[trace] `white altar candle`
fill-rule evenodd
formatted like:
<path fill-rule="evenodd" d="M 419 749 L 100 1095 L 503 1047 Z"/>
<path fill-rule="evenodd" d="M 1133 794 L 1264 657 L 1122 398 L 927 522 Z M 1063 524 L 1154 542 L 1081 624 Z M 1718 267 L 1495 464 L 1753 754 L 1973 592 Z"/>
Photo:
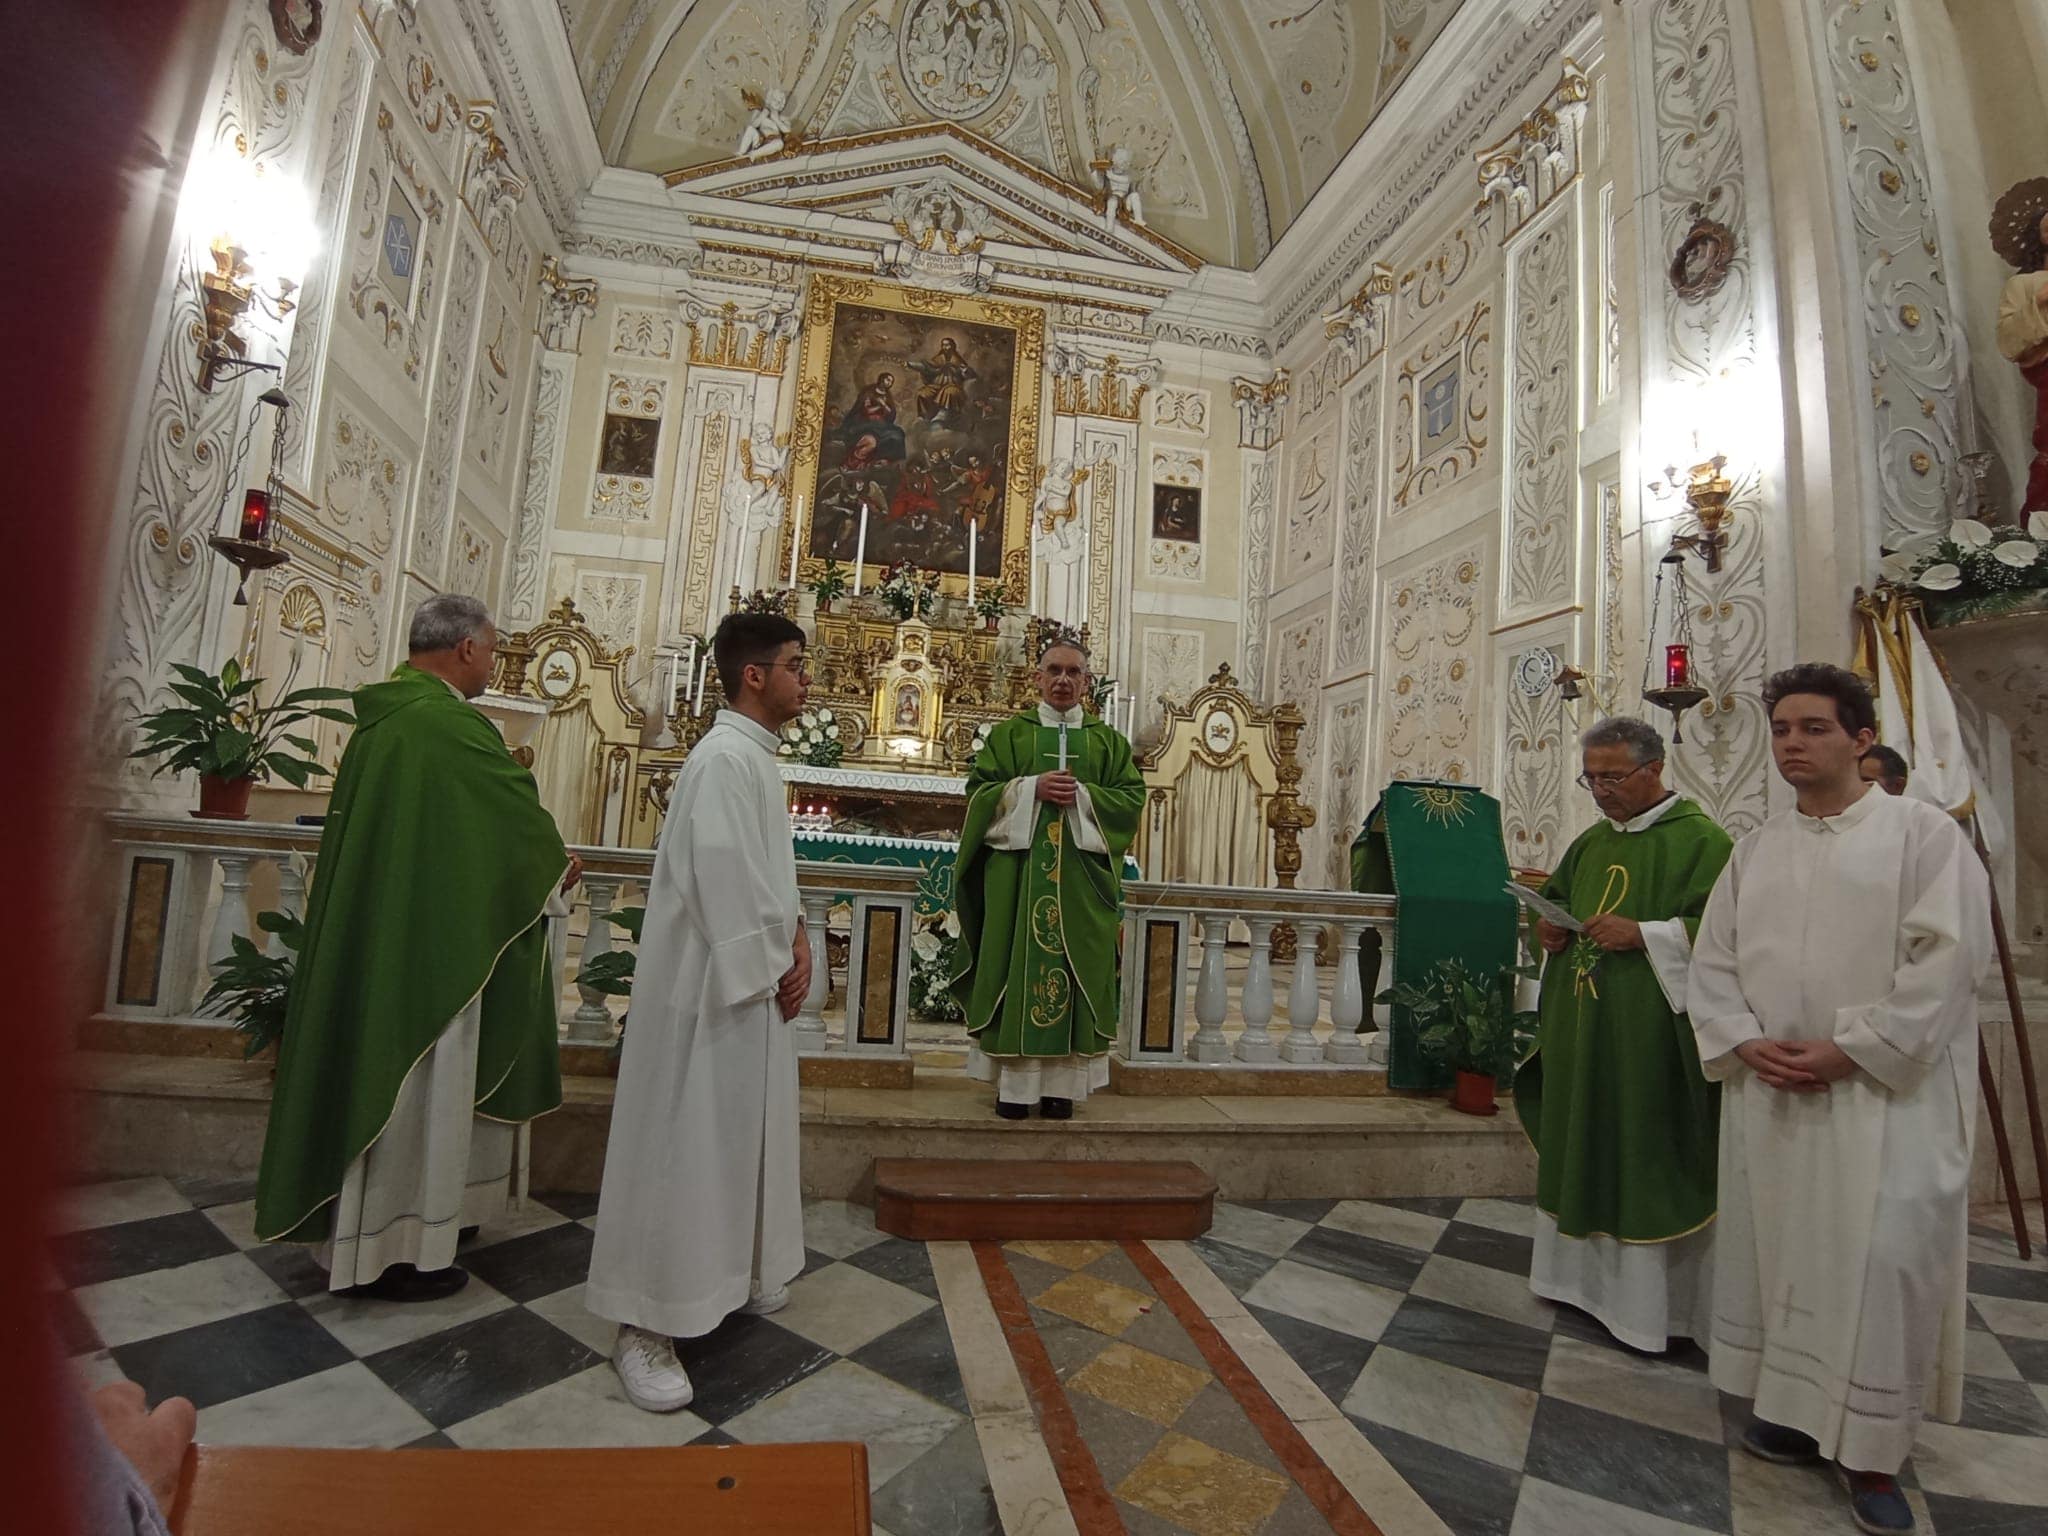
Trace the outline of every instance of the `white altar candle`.
<path fill-rule="evenodd" d="M 855 596 L 859 596 L 863 588 L 863 573 L 868 526 L 869 508 L 864 499 L 860 507 L 860 519 L 857 543 L 853 591 Z"/>
<path fill-rule="evenodd" d="M 975 603 L 977 570 L 978 520 L 970 520 L 969 527 L 968 574 L 967 598 L 970 609 Z"/>
<path fill-rule="evenodd" d="M 798 580 L 799 547 L 802 531 L 802 518 L 804 505 L 802 496 L 798 496 L 792 521 L 792 546 L 787 586 L 792 590 L 796 588 Z"/>
<path fill-rule="evenodd" d="M 691 712 L 693 716 L 701 710 L 702 699 L 706 673 L 710 659 L 707 652 L 699 661 L 692 697 Z"/>

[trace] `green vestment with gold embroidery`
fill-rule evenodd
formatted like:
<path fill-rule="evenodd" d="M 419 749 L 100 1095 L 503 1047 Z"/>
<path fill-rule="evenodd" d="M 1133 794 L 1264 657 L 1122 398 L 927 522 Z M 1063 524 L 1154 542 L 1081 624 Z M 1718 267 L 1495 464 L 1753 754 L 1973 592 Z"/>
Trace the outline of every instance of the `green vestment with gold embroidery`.
<path fill-rule="evenodd" d="M 1058 770 L 1061 732 L 1034 712 L 1004 721 L 992 730 L 967 777 L 968 807 L 955 866 L 955 901 L 961 925 L 958 967 L 950 983 L 980 1048 L 988 1056 L 1052 1057 L 1101 1055 L 1113 1044 L 1118 1028 L 1117 957 L 1122 908 L 1122 862 L 1136 834 L 1146 789 L 1126 738 L 1094 717 L 1066 729 L 1067 768 L 1081 783 L 1107 852 L 1092 852 L 1075 845 L 1076 814 L 1036 801 L 1031 846 L 1012 850 L 991 847 L 985 841 L 1011 783 Z"/>
<path fill-rule="evenodd" d="M 1652 1244 L 1686 1236 L 1715 1215 L 1720 1092 L 1703 1077 L 1689 1019 L 1674 1008 L 1648 948 L 1607 952 L 1580 935 L 1567 950 L 1549 958 L 1543 973 L 1538 1044 L 1515 1076 L 1515 1107 L 1539 1154 L 1537 1204 L 1568 1238 L 1605 1237 Z M 1689 949 L 1709 894 L 1733 849 L 1729 836 L 1692 801 L 1680 798 L 1648 825 L 1630 831 L 1603 819 L 1572 842 L 1542 891 L 1581 921 L 1611 912 L 1646 925 L 1678 921 Z M 1667 961 L 1668 983 L 1682 989 L 1682 968 Z"/>

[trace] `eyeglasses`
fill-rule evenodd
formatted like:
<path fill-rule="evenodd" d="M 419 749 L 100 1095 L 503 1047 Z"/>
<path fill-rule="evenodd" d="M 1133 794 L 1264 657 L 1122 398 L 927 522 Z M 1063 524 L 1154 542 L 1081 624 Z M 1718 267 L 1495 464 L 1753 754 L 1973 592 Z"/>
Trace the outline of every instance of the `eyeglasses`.
<path fill-rule="evenodd" d="M 1589 774 L 1583 772 L 1576 777 L 1575 782 L 1589 791 L 1616 787 L 1653 764 L 1645 762 L 1625 772 L 1619 773 Z"/>
<path fill-rule="evenodd" d="M 810 676 L 807 659 L 799 657 L 791 660 L 757 665 L 764 665 L 765 670 L 787 670 L 801 679 Z"/>

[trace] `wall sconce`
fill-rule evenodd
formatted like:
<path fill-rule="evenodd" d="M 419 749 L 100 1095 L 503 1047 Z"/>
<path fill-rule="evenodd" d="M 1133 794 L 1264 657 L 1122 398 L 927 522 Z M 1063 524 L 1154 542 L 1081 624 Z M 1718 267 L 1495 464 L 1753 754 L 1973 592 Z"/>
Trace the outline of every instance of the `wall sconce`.
<path fill-rule="evenodd" d="M 1693 465 L 1681 481 L 1684 503 L 1700 525 L 1698 533 L 1674 535 L 1671 547 L 1699 555 L 1709 573 L 1719 573 L 1722 553 L 1727 546 L 1728 503 L 1733 484 L 1725 475 L 1727 456 L 1718 454 Z M 1649 489 L 1664 500 L 1681 489 L 1680 470 L 1667 466 L 1665 482 L 1651 482 Z"/>
<path fill-rule="evenodd" d="M 204 325 L 195 329 L 199 360 L 198 387 L 209 393 L 216 382 L 254 371 L 277 372 L 282 364 L 258 362 L 247 357 L 248 341 L 238 326 L 253 305 L 280 321 L 294 308 L 293 294 L 318 238 L 301 188 L 288 177 L 273 173 L 239 153 L 223 147 L 193 175 L 186 192 L 187 223 L 196 241 L 203 242 L 212 268 L 198 275 Z"/>
<path fill-rule="evenodd" d="M 1695 685 L 1692 661 L 1693 641 L 1684 559 L 1675 545 L 1660 561 L 1654 588 L 1643 682 L 1643 700 L 1671 714 L 1674 744 L 1682 743 L 1682 716 L 1686 710 L 1707 700 L 1708 691 Z M 1659 625 L 1664 581 L 1668 570 L 1673 582 L 1673 612 L 1668 630 L 1660 632 Z M 1663 635 L 1661 685 L 1653 668 L 1659 655 L 1659 635 Z"/>

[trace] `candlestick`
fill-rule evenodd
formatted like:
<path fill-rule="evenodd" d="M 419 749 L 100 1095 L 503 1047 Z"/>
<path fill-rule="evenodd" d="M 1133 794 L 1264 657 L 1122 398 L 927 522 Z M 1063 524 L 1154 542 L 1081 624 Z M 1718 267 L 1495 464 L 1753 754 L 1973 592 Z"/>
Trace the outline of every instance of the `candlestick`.
<path fill-rule="evenodd" d="M 868 529 L 869 511 L 867 503 L 863 500 L 860 506 L 860 517 L 855 564 L 853 594 L 857 596 L 861 595 L 863 588 L 865 549 Z"/>
<path fill-rule="evenodd" d="M 1690 686 L 1689 647 L 1683 643 L 1666 645 L 1666 686 L 1672 688 L 1685 688 Z"/>
<path fill-rule="evenodd" d="M 967 596 L 968 603 L 971 609 L 975 601 L 976 593 L 978 542 L 978 520 L 970 520 L 969 525 L 968 575 Z"/>
<path fill-rule="evenodd" d="M 802 531 L 803 497 L 799 495 L 796 501 L 794 514 L 792 520 L 792 541 L 788 581 L 788 586 L 792 591 L 796 588 L 798 580 L 799 549 Z"/>

